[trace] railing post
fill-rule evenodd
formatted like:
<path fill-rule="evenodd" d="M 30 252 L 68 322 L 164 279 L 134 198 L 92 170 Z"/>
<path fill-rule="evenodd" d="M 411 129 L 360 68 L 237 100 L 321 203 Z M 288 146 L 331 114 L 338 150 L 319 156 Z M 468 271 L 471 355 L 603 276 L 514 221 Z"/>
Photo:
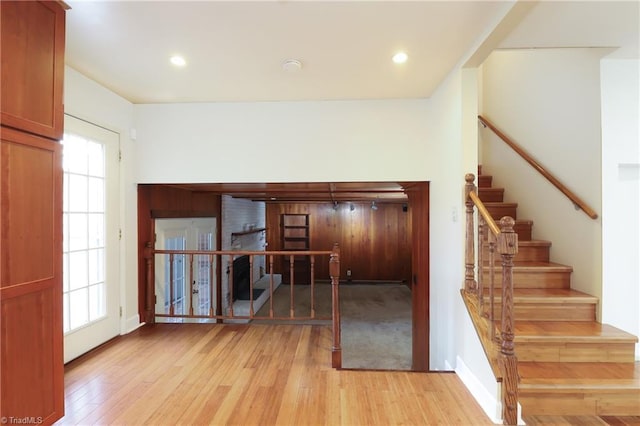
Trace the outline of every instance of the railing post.
<path fill-rule="evenodd" d="M 228 280 L 227 280 L 228 308 L 229 315 L 232 319 L 234 316 L 234 311 L 233 306 L 234 300 L 233 285 L 234 279 L 233 281 L 234 271 L 233 264 L 234 256 L 229 254 L 228 265 Z"/>
<path fill-rule="evenodd" d="M 209 255 L 209 316 L 212 317 L 214 316 L 214 301 L 221 296 L 214 291 L 214 255 Z M 214 294 L 216 295 L 215 299 L 214 298 Z"/>
<path fill-rule="evenodd" d="M 195 257 L 192 253 L 189 257 L 189 298 L 185 297 L 185 305 L 187 300 L 189 300 L 189 315 L 194 315 L 193 301 L 194 295 L 194 277 L 193 266 Z"/>
<path fill-rule="evenodd" d="M 270 254 L 269 259 L 269 272 L 270 276 L 269 281 L 269 289 L 270 293 L 269 298 L 269 318 L 273 318 L 274 316 L 273 302 L 274 296 L 274 268 L 273 270 L 274 262 L 274 256 Z"/>
<path fill-rule="evenodd" d="M 254 257 L 253 255 L 249 255 L 249 278 L 250 294 L 249 298 L 250 304 L 249 317 L 252 318 L 254 317 L 254 302 L 253 293 L 254 291 L 253 286 L 254 278 L 253 269 Z"/>
<path fill-rule="evenodd" d="M 474 184 L 475 176 L 470 173 L 465 175 L 465 195 L 466 217 L 465 253 L 465 290 L 468 292 L 475 292 L 477 289 L 477 284 L 475 280 L 474 269 L 475 260 L 474 245 L 474 204 L 469 195 L 471 192 L 475 192 L 476 188 Z"/>
<path fill-rule="evenodd" d="M 502 388 L 503 420 L 504 424 L 513 425 L 517 424 L 518 384 L 518 376 L 517 361 L 514 348 L 513 281 L 513 259 L 518 250 L 518 238 L 513 229 L 515 222 L 511 217 L 503 217 L 500 221 L 501 231 L 497 240 L 497 247 L 502 259 L 502 304 L 501 327 L 501 348 L 500 352 L 502 373 Z"/>
<path fill-rule="evenodd" d="M 145 323 L 150 324 L 155 323 L 155 306 L 154 261 L 153 244 L 150 242 L 146 242 L 144 250 L 144 256 L 146 267 L 146 284 Z"/>
<path fill-rule="evenodd" d="M 498 341 L 499 339 L 496 334 L 495 313 L 495 299 L 494 295 L 495 285 L 495 255 L 496 237 L 490 229 L 487 232 L 487 238 L 489 249 L 489 256 L 488 260 L 489 268 L 489 311 L 488 315 L 491 327 L 491 340 Z"/>
<path fill-rule="evenodd" d="M 332 356 L 332 367 L 339 369 L 342 367 L 341 331 L 339 299 L 340 256 L 340 250 L 339 245 L 335 242 L 330 258 L 329 267 L 331 279 L 332 293 L 332 323 L 333 333 Z"/>
<path fill-rule="evenodd" d="M 290 269 L 290 318 L 294 318 L 295 314 L 294 307 L 294 293 L 295 279 L 294 274 L 295 276 L 294 261 L 294 255 L 290 255 L 289 257 Z"/>
<path fill-rule="evenodd" d="M 483 252 L 484 236 L 485 231 L 489 231 L 485 225 L 485 221 L 481 215 L 478 215 L 478 227 L 477 258 L 477 292 L 479 311 L 480 315 L 484 315 L 484 254 Z M 488 266 L 492 269 L 492 264 Z"/>
<path fill-rule="evenodd" d="M 311 254 L 310 259 L 310 312 L 311 318 L 315 318 L 315 282 L 314 278 L 315 270 L 315 256 Z"/>
<path fill-rule="evenodd" d="M 172 253 L 169 256 L 169 315 L 174 316 L 175 314 L 175 309 L 173 301 L 174 289 L 175 282 L 173 280 L 173 274 L 174 270 L 173 263 L 176 254 Z"/>

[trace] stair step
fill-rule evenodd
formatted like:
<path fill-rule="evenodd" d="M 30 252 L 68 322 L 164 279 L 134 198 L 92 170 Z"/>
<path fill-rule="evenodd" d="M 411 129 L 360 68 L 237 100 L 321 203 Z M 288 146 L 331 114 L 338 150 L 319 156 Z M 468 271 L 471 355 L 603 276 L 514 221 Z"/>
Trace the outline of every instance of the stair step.
<path fill-rule="evenodd" d="M 640 416 L 640 363 L 557 363 L 535 362 L 518 362 L 518 368 L 521 379 L 518 392 L 523 416 L 542 415 L 586 415 L 609 416 Z"/>
<path fill-rule="evenodd" d="M 515 321 L 515 340 L 516 354 L 519 361 L 552 362 L 576 362 L 633 363 L 635 356 L 635 345 L 638 339 L 634 336 L 612 326 L 592 321 L 572 321 Z"/>
<path fill-rule="evenodd" d="M 549 321 L 570 321 L 591 322 L 595 320 L 595 315 L 598 298 L 569 288 L 564 289 L 560 288 L 514 288 L 514 318 L 518 321 L 538 321 L 542 322 Z M 494 288 L 494 318 L 499 320 L 501 315 L 502 292 L 500 288 Z M 484 307 L 486 313 L 489 309 L 489 288 L 484 288 Z"/>
<path fill-rule="evenodd" d="M 483 188 L 491 187 L 492 185 L 492 176 L 490 175 L 479 175 L 477 178 L 477 186 Z"/>
<path fill-rule="evenodd" d="M 514 258 L 514 261 L 539 262 L 549 262 L 550 256 L 550 249 L 552 244 L 550 241 L 542 240 L 518 240 L 518 252 Z M 488 262 L 489 256 L 489 248 L 488 243 L 485 243 L 483 247 L 483 259 Z M 496 263 L 501 261 L 499 254 L 495 252 L 494 256 Z"/>
<path fill-rule="evenodd" d="M 518 236 L 518 241 L 528 241 L 532 240 L 532 233 L 533 221 L 529 220 L 517 220 L 514 226 L 514 230 Z"/>
<path fill-rule="evenodd" d="M 494 220 L 498 221 L 505 216 L 509 216 L 516 220 L 518 203 L 491 202 L 483 203 Z"/>
<path fill-rule="evenodd" d="M 569 288 L 571 275 L 573 271 L 573 267 L 550 262 L 514 262 L 513 273 L 513 282 L 514 288 Z M 501 287 L 502 273 L 501 265 L 494 265 L 494 287 Z M 488 287 L 489 283 L 489 273 L 490 267 L 486 264 L 483 268 L 483 281 Z"/>
<path fill-rule="evenodd" d="M 495 188 L 491 187 L 489 188 L 480 187 L 478 190 L 478 195 L 480 199 L 483 203 L 490 202 L 503 202 L 504 188 Z"/>

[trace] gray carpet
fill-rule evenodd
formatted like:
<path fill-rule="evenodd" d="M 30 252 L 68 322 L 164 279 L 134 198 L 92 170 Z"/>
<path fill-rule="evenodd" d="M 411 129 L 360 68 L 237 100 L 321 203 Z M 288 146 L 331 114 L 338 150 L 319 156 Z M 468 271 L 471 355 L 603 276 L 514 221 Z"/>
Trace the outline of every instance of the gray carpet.
<path fill-rule="evenodd" d="M 411 325 L 411 290 L 404 284 L 341 284 L 340 290 L 342 323 L 343 368 L 383 370 L 410 370 L 412 350 L 411 345 L 412 334 Z M 316 318 L 331 318 L 331 289 L 329 284 L 317 284 L 315 288 L 314 302 Z M 295 310 L 296 317 L 310 317 L 310 285 L 295 285 L 294 290 Z M 291 287 L 283 284 L 274 293 L 274 316 L 289 316 Z M 269 317 L 269 301 L 257 312 L 256 316 Z M 267 320 L 257 320 L 254 322 L 270 322 Z"/>

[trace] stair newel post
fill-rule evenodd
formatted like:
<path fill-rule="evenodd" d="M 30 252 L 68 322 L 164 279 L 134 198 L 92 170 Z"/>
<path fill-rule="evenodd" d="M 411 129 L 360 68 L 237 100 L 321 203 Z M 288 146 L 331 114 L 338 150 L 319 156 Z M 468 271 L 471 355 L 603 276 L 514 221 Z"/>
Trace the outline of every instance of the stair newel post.
<path fill-rule="evenodd" d="M 475 280 L 474 267 L 475 262 L 474 243 L 474 204 L 469 195 L 472 192 L 476 192 L 476 187 L 474 183 L 475 176 L 470 173 L 465 175 L 465 195 L 466 217 L 465 253 L 465 290 L 468 292 L 473 292 L 477 290 L 477 284 Z"/>
<path fill-rule="evenodd" d="M 501 232 L 497 238 L 497 247 L 502 259 L 502 305 L 501 328 L 501 366 L 503 378 L 502 383 L 502 400 L 503 406 L 502 410 L 503 420 L 505 424 L 513 425 L 517 424 L 518 386 L 519 376 L 518 378 L 517 360 L 514 348 L 514 326 L 513 279 L 513 259 L 518 250 L 518 238 L 513 229 L 515 222 L 512 217 L 503 217 L 500 221 Z"/>
<path fill-rule="evenodd" d="M 332 325 L 333 333 L 332 356 L 332 367 L 339 369 L 342 367 L 341 331 L 339 295 L 340 260 L 340 249 L 339 244 L 335 243 L 332 250 L 332 254 L 330 255 L 329 268 L 331 280 L 332 296 Z"/>
<path fill-rule="evenodd" d="M 146 270 L 146 294 L 145 321 L 147 324 L 151 324 L 155 322 L 155 296 L 154 273 L 154 259 L 153 244 L 150 242 L 146 242 L 143 255 L 145 260 Z"/>

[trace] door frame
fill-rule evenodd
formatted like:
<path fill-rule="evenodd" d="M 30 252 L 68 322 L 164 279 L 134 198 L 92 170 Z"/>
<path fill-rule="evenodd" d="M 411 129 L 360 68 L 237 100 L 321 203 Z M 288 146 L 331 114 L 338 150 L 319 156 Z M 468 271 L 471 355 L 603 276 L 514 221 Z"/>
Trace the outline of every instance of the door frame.
<path fill-rule="evenodd" d="M 65 133 L 70 133 L 102 143 L 105 147 L 105 224 L 105 284 L 106 312 L 105 316 L 64 334 L 64 363 L 69 362 L 121 333 L 122 329 L 121 318 L 122 296 L 121 281 L 121 257 L 122 253 L 120 235 L 121 226 L 120 195 L 120 164 L 119 160 L 120 144 L 120 134 L 115 131 L 65 112 Z M 68 345 L 67 338 L 77 341 Z M 92 132 L 102 133 L 98 136 L 91 134 Z M 107 207 L 111 213 L 107 217 Z M 108 175 L 108 169 L 112 172 Z M 107 283 L 112 284 L 108 288 Z"/>
<path fill-rule="evenodd" d="M 406 189 L 406 193 L 409 199 L 409 207 L 411 222 L 412 244 L 412 277 L 411 281 L 412 297 L 412 371 L 429 371 L 430 310 L 430 269 L 429 256 L 430 252 L 429 215 L 429 182 L 419 182 Z"/>

